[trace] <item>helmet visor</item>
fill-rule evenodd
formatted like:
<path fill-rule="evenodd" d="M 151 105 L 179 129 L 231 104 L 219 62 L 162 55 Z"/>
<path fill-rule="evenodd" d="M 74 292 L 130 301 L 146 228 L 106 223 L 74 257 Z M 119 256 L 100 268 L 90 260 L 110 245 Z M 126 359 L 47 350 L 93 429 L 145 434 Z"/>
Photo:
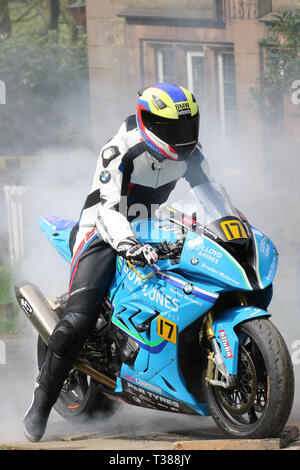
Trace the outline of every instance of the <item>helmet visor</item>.
<path fill-rule="evenodd" d="M 192 117 L 183 117 L 180 119 L 169 119 L 163 118 L 148 112 L 149 111 L 142 111 L 141 116 L 145 127 L 160 139 L 170 145 L 179 149 L 179 151 L 186 146 L 196 145 L 198 141 L 199 127 L 199 114 Z"/>

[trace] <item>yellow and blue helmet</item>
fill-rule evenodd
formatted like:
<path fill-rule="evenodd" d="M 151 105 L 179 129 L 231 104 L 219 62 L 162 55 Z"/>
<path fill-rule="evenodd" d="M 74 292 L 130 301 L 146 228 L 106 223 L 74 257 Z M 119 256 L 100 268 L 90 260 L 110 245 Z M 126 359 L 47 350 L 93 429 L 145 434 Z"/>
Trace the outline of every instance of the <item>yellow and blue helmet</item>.
<path fill-rule="evenodd" d="M 168 83 L 160 83 L 145 88 L 139 92 L 139 97 L 137 107 L 137 123 L 143 139 L 147 144 L 151 153 L 159 160 L 166 158 L 173 160 L 184 160 L 193 152 L 198 142 L 199 127 L 200 121 L 198 106 L 192 93 L 188 90 L 176 84 Z"/>

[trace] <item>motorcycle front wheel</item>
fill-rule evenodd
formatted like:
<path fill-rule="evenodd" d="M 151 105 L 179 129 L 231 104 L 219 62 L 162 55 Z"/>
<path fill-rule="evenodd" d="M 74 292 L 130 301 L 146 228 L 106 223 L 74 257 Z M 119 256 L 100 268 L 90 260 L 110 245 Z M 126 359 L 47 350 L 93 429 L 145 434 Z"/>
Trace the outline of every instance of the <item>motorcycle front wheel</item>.
<path fill-rule="evenodd" d="M 97 382 L 75 368 L 70 371 L 70 372 L 62 388 L 62 390 L 54 406 L 55 410 L 64 418 L 70 421 L 79 421 L 87 418 L 91 419 L 99 417 L 99 413 L 108 417 L 115 412 L 118 405 L 116 401 L 108 398 L 101 392 Z M 37 353 L 39 371 L 43 364 L 47 349 L 47 345 L 39 335 L 37 345 Z"/>
<path fill-rule="evenodd" d="M 268 438 L 277 436 L 287 422 L 292 408 L 294 396 L 294 376 L 292 362 L 286 345 L 278 330 L 269 320 L 264 318 L 248 321 L 238 325 L 236 331 L 239 341 L 239 348 L 238 369 L 235 384 L 227 389 L 205 383 L 206 397 L 213 418 L 220 428 L 231 436 L 242 438 Z"/>

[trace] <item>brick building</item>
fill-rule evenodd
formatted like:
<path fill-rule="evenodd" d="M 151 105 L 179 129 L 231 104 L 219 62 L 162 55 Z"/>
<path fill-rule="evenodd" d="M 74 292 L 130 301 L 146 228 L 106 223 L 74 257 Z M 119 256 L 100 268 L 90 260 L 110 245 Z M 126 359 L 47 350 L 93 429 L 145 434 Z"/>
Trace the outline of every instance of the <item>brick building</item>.
<path fill-rule="evenodd" d="M 170 81 L 179 83 L 191 89 L 199 102 L 201 113 L 201 140 L 214 172 L 221 172 L 221 181 L 227 184 L 226 177 L 241 179 L 235 188 L 238 193 L 248 179 L 263 187 L 269 161 L 266 155 L 264 129 L 258 117 L 249 89 L 258 85 L 262 71 L 262 56 L 259 41 L 266 36 L 266 27 L 272 20 L 272 13 L 300 5 L 299 0 L 170 0 L 152 0 L 151 4 L 146 0 L 85 0 L 89 55 L 91 108 L 95 157 L 101 147 L 112 135 L 126 116 L 135 112 L 138 89 L 155 82 Z M 22 178 L 39 159 L 39 155 L 31 156 L 0 156 L 0 209 L 2 213 L 8 212 L 3 190 L 3 185 L 23 185 Z M 294 118 L 295 105 L 288 96 L 285 100 L 285 124 L 290 130 L 290 138 L 299 141 L 299 120 Z M 6 246 L 8 228 L 2 227 L 1 244 Z M 281 168 L 277 168 L 276 176 L 281 174 Z M 96 163 L 92 160 L 91 169 Z M 4 248 L 3 255 L 9 251 Z"/>
<path fill-rule="evenodd" d="M 86 0 L 87 25 L 89 49 L 91 99 L 94 140 L 97 149 L 111 135 L 125 116 L 133 112 L 139 88 L 156 82 L 173 81 L 191 89 L 199 102 L 201 111 L 201 138 L 212 153 L 218 153 L 224 172 L 236 173 L 240 149 L 255 149 L 255 163 L 258 173 L 262 174 L 265 166 L 263 146 L 263 127 L 259 121 L 249 89 L 258 85 L 261 74 L 262 63 L 259 41 L 266 35 L 266 26 L 271 20 L 273 12 L 299 5 L 298 1 L 272 0 L 247 1 L 227 0 L 152 0 L 151 4 L 146 0 Z M 119 116 L 114 110 L 120 110 Z"/>

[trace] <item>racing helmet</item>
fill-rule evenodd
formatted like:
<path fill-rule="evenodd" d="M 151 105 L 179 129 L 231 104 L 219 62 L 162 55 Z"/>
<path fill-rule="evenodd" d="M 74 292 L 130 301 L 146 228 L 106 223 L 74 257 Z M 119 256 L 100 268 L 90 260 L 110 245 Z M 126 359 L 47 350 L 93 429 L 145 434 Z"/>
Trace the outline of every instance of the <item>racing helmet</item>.
<path fill-rule="evenodd" d="M 192 93 L 188 90 L 176 84 L 168 83 L 159 83 L 143 89 L 139 92 L 139 97 L 137 107 L 137 124 L 143 139 L 149 147 L 149 151 L 157 160 L 161 161 L 166 158 L 173 160 L 185 160 L 194 150 L 198 142 L 198 138 L 200 119 L 198 106 Z"/>

